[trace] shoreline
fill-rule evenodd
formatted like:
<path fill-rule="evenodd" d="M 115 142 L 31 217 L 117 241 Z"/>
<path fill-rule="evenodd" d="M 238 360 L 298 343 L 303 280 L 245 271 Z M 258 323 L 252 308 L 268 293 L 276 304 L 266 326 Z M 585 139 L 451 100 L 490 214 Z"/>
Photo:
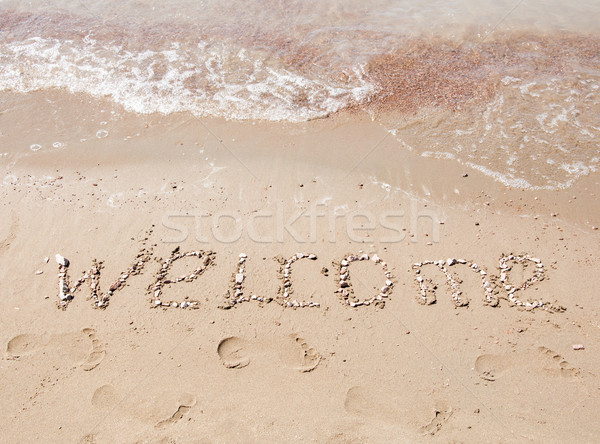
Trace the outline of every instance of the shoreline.
<path fill-rule="evenodd" d="M 600 434 L 597 423 L 598 305 L 596 297 L 600 215 L 597 173 L 590 172 L 565 191 L 511 189 L 453 160 L 422 157 L 422 148 L 409 150 L 381 122 L 365 114 L 342 114 L 304 123 L 236 122 L 179 115 L 133 115 L 108 102 L 54 92 L 9 96 L 0 115 L 1 141 L 8 154 L 0 158 L 3 224 L 0 228 L 1 285 L 0 312 L 4 401 L 0 401 L 3 434 L 9 441 L 116 442 L 215 442 L 242 441 L 387 442 L 391 439 L 446 441 L 595 441 Z M 460 258 L 477 263 L 488 275 L 500 277 L 499 258 L 514 252 L 541 259 L 546 278 L 521 291 L 523 299 L 550 301 L 567 309 L 563 311 L 511 307 L 506 289 L 499 285 L 500 305 L 486 305 L 481 273 L 450 266 L 469 305 L 457 307 L 443 272 L 430 263 L 419 274 L 437 285 L 435 305 L 419 304 L 419 284 L 412 263 Z M 66 310 L 58 310 L 57 252 L 68 259 L 72 285 L 96 260 L 104 262 L 99 283 L 103 294 L 130 268 L 142 246 L 153 248 L 141 274 L 128 276 L 105 309 L 93 309 L 86 280 Z M 178 308 L 152 308 L 153 288 L 163 263 L 177 246 L 181 252 L 214 251 L 214 263 L 193 280 L 162 286 L 166 301 L 177 301 Z M 340 262 L 350 254 L 371 256 L 348 267 L 356 296 L 364 301 L 390 279 L 393 285 L 385 304 L 352 307 L 339 301 Z M 288 259 L 300 251 L 317 257 L 292 264 L 294 299 L 318 302 L 318 307 L 294 308 L 265 299 L 277 299 L 285 285 L 278 273 Z M 219 308 L 228 289 L 234 292 L 242 252 L 244 257 L 243 293 L 266 298 L 238 304 L 227 310 Z M 168 279 L 189 276 L 198 267 L 194 257 L 174 261 Z M 512 265 L 509 282 L 517 286 L 532 276 L 532 266 Z M 390 277 L 372 260 L 374 253 L 388 264 Z M 181 308 L 181 301 L 197 301 L 199 309 Z M 28 147 L 36 142 L 43 147 L 35 152 Z"/>

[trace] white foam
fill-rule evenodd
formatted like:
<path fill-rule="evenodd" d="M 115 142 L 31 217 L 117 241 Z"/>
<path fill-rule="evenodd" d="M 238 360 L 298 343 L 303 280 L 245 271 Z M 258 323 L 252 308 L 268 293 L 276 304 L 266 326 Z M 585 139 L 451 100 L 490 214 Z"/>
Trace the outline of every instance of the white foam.
<path fill-rule="evenodd" d="M 589 166 L 587 166 L 582 162 L 575 162 L 573 163 L 564 163 L 559 166 L 559 168 L 565 171 L 570 175 L 579 177 L 580 176 L 589 174 L 591 170 Z"/>
<path fill-rule="evenodd" d="M 532 96 L 533 97 L 540 97 L 540 94 L 536 93 L 530 91 L 529 88 L 537 85 L 537 83 L 535 82 L 530 82 L 529 84 L 523 85 L 520 86 L 520 90 L 522 94 L 527 94 Z"/>
<path fill-rule="evenodd" d="M 515 82 L 519 82 L 521 79 L 510 76 L 505 76 L 501 81 L 504 85 L 508 85 Z"/>
<path fill-rule="evenodd" d="M 281 67 L 268 66 L 259 58 L 246 49 L 230 48 L 226 46 L 214 47 L 199 42 L 198 50 L 182 49 L 176 41 L 169 50 L 132 53 L 119 46 L 102 46 L 89 36 L 79 41 L 33 38 L 0 46 L 0 57 L 4 70 L 0 80 L 0 91 L 12 90 L 24 93 L 49 88 L 63 88 L 73 93 L 88 93 L 96 97 L 109 98 L 122 105 L 127 110 L 145 114 L 157 112 L 165 114 L 187 111 L 197 116 L 217 116 L 232 119 L 255 119 L 300 121 L 323 116 L 336 111 L 354 102 L 364 100 L 376 90 L 368 81 L 361 65 L 354 67 L 346 84 L 336 85 L 326 78 L 309 78 Z"/>
<path fill-rule="evenodd" d="M 123 192 L 119 192 L 111 194 L 107 200 L 107 205 L 112 208 L 120 208 L 122 204 L 123 200 L 124 194 Z"/>
<path fill-rule="evenodd" d="M 449 160 L 456 159 L 456 155 L 454 153 L 444 152 L 440 152 L 426 151 L 422 153 L 422 157 L 426 157 L 438 159 L 445 159 Z"/>
<path fill-rule="evenodd" d="M 454 131 L 457 136 L 468 135 L 473 134 L 473 130 L 467 130 L 455 129 Z"/>
<path fill-rule="evenodd" d="M 442 123 L 438 132 L 447 134 L 447 140 L 440 143 L 429 142 L 429 146 L 438 146 L 443 149 L 422 151 L 422 157 L 453 160 L 477 170 L 507 186 L 529 189 L 561 189 L 569 187 L 580 177 L 594 172 L 598 165 L 592 161 L 595 157 L 600 159 L 599 130 L 596 124 L 599 108 L 594 86 L 598 84 L 598 78 L 594 77 L 579 81 L 568 77 L 537 82 L 523 81 L 515 77 L 505 77 L 501 82 L 508 94 L 501 89 L 498 95 L 488 103 L 482 114 L 482 118 L 471 122 L 458 116 Z M 473 141 L 473 135 L 477 135 L 477 141 Z"/>
<path fill-rule="evenodd" d="M 507 186 L 518 188 L 531 189 L 538 189 L 538 187 L 534 187 L 526 180 L 522 178 L 517 178 L 494 171 L 484 166 L 472 163 L 473 162 L 466 162 L 466 165 L 471 168 L 479 171 L 488 176 L 493 178 L 503 184 Z"/>

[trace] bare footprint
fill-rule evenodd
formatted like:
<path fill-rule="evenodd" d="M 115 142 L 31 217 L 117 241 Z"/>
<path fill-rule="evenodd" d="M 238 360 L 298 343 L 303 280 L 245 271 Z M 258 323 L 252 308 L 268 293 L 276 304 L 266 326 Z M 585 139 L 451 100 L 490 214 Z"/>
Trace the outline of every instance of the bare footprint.
<path fill-rule="evenodd" d="M 176 423 L 184 417 L 189 411 L 195 403 L 195 399 L 191 398 L 187 398 L 180 401 L 181 403 L 175 412 L 168 418 L 160 421 L 155 424 L 155 428 L 164 428 L 172 424 Z"/>
<path fill-rule="evenodd" d="M 372 395 L 371 391 L 364 387 L 360 386 L 355 386 L 348 389 L 344 403 L 344 407 L 347 412 L 363 416 L 373 416 L 373 412 L 380 406 L 376 396 Z"/>
<path fill-rule="evenodd" d="M 309 346 L 302 338 L 295 334 L 290 335 L 291 342 L 285 345 L 280 349 L 279 356 L 286 366 L 293 368 L 301 372 L 311 372 L 317 367 L 320 362 L 321 358 L 320 354 L 312 347 Z"/>
<path fill-rule="evenodd" d="M 360 386 L 354 386 L 347 391 L 344 406 L 346 412 L 365 418 L 373 418 L 393 424 L 399 423 L 408 411 L 408 409 L 404 409 L 398 402 L 386 402 L 390 399 L 381 391 L 375 388 Z"/>
<path fill-rule="evenodd" d="M 308 345 L 302 338 L 295 334 L 293 334 L 281 340 L 259 342 L 253 342 L 247 341 L 238 337 L 229 337 L 221 340 L 217 348 L 217 352 L 222 363 L 226 368 L 235 369 L 240 369 L 248 366 L 253 358 L 260 358 L 266 361 L 277 359 L 276 354 L 285 366 L 301 372 L 310 372 L 316 368 L 321 360 L 320 354 L 313 348 Z"/>
<path fill-rule="evenodd" d="M 409 426 L 418 432 L 430 435 L 437 433 L 452 414 L 452 409 L 443 401 L 434 402 L 424 401 L 419 394 L 409 390 L 400 393 L 385 386 L 353 386 L 347 392 L 344 404 L 345 412 L 364 418 L 368 418 L 394 425 Z M 430 415 L 433 409 L 433 417 Z"/>
<path fill-rule="evenodd" d="M 196 403 L 196 398 L 188 393 L 175 394 L 171 392 L 163 392 L 156 396 L 140 398 L 138 395 L 127 396 L 127 394 L 116 389 L 113 385 L 108 384 L 100 387 L 95 391 L 92 397 L 91 402 L 94 407 L 104 410 L 110 410 L 115 409 L 128 418 L 145 423 L 150 423 L 156 428 L 162 429 L 178 422 L 187 415 L 187 414 Z"/>
<path fill-rule="evenodd" d="M 543 346 L 538 347 L 538 352 L 544 357 L 543 370 L 551 375 L 557 376 L 570 377 L 579 376 L 580 371 L 567 362 L 561 355 Z"/>
<path fill-rule="evenodd" d="M 345 432 L 339 432 L 334 434 L 327 439 L 326 444 L 362 444 L 366 442 L 366 441 L 363 437 L 351 435 L 352 432 L 343 431 Z"/>
<path fill-rule="evenodd" d="M 0 254 L 5 250 L 7 250 L 15 239 L 16 235 L 16 230 L 18 226 L 18 219 L 14 211 L 11 215 L 11 224 L 7 234 L 4 240 L 0 241 Z"/>
<path fill-rule="evenodd" d="M 100 387 L 96 389 L 92 397 L 91 402 L 93 406 L 103 409 L 108 409 L 118 404 L 119 398 L 117 392 L 113 386 L 109 384 Z"/>
<path fill-rule="evenodd" d="M 249 352 L 248 350 L 249 346 L 248 342 L 237 337 L 229 337 L 220 341 L 220 342 L 217 348 L 217 352 L 222 362 L 225 367 L 239 369 L 248 366 L 250 362 Z"/>
<path fill-rule="evenodd" d="M 580 371 L 571 365 L 559 354 L 551 350 L 546 347 L 540 346 L 534 353 L 522 353 L 510 355 L 499 355 L 485 354 L 478 357 L 475 362 L 475 369 L 481 378 L 488 381 L 494 381 L 509 371 L 519 372 L 527 368 L 532 368 L 535 370 L 542 370 L 547 374 L 552 376 L 573 377 L 580 375 Z"/>
<path fill-rule="evenodd" d="M 506 370 L 511 367 L 512 360 L 510 356 L 504 355 L 483 354 L 478 357 L 475 362 L 475 369 L 481 378 L 488 381 L 494 381 Z"/>
<path fill-rule="evenodd" d="M 421 427 L 420 431 L 426 435 L 435 435 L 442 427 L 444 423 L 448 421 L 453 412 L 451 407 L 443 403 L 439 403 L 434 410 L 434 415 L 432 420 L 427 424 Z"/>
<path fill-rule="evenodd" d="M 79 444 L 96 444 L 96 435 L 92 434 L 88 434 L 81 438 L 81 439 L 79 442 Z"/>
<path fill-rule="evenodd" d="M 88 353 L 81 365 L 81 368 L 85 371 L 89 371 L 94 369 L 101 363 L 104 358 L 106 354 L 104 344 L 100 342 L 97 338 L 95 330 L 88 328 L 83 328 L 82 333 L 88 337 L 92 344 L 91 352 Z"/>
<path fill-rule="evenodd" d="M 65 360 L 71 364 L 80 367 L 86 371 L 90 371 L 99 365 L 105 357 L 104 345 L 97 339 L 95 330 L 89 328 L 85 328 L 79 332 L 71 334 L 41 335 L 24 334 L 13 337 L 7 344 L 6 351 L 8 359 L 13 359 L 17 360 L 41 353 L 53 355 Z"/>
<path fill-rule="evenodd" d="M 28 334 L 22 334 L 14 337 L 8 342 L 6 351 L 9 359 L 17 359 L 21 357 L 30 355 L 36 352 L 45 346 L 50 342 L 50 336 L 40 336 Z"/>

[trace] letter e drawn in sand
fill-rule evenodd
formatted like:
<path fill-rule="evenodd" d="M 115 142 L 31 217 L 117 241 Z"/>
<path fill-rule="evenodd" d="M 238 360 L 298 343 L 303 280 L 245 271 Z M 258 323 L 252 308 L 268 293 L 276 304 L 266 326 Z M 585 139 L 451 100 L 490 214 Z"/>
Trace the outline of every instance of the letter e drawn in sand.
<path fill-rule="evenodd" d="M 148 292 L 152 297 L 152 307 L 177 308 L 198 308 L 200 301 L 189 299 L 186 295 L 183 301 L 179 301 L 166 300 L 164 296 L 165 286 L 184 282 L 191 283 L 204 273 L 209 267 L 214 266 L 216 253 L 212 251 L 207 251 L 199 250 L 182 253 L 177 246 L 172 252 L 170 257 L 162 263 L 161 268 L 157 274 L 155 282 L 148 287 Z M 190 274 L 177 277 L 166 277 L 174 262 L 187 257 L 197 257 L 202 262 Z"/>

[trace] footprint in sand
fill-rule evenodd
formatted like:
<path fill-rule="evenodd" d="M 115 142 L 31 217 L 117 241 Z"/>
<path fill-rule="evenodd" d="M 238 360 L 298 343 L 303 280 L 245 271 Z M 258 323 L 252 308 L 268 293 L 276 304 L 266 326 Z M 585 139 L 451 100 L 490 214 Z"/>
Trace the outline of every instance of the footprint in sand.
<path fill-rule="evenodd" d="M 13 337 L 7 344 L 6 351 L 8 359 L 18 360 L 27 358 L 41 353 L 45 355 L 49 354 L 63 358 L 72 365 L 80 367 L 87 372 L 95 368 L 101 363 L 105 356 L 104 345 L 97 339 L 95 330 L 90 328 L 85 328 L 79 332 L 71 334 L 41 335 L 24 334 Z"/>
<path fill-rule="evenodd" d="M 217 352 L 224 366 L 228 368 L 242 368 L 248 366 L 250 362 L 249 351 L 249 346 L 248 342 L 240 338 L 234 337 L 228 337 L 220 342 L 217 349 Z"/>
<path fill-rule="evenodd" d="M 344 404 L 345 412 L 361 417 L 398 425 L 411 425 L 422 434 L 433 435 L 439 431 L 452 414 L 452 408 L 443 401 L 432 401 L 429 407 L 425 406 L 422 399 L 418 395 L 411 397 L 407 392 L 405 397 L 391 391 L 386 387 L 353 386 L 347 392 Z"/>
<path fill-rule="evenodd" d="M 450 407 L 444 403 L 438 403 L 434 409 L 433 413 L 433 417 L 431 421 L 427 424 L 423 426 L 419 429 L 423 434 L 428 435 L 435 435 L 442 427 L 444 423 L 448 421 L 453 412 L 451 407 Z"/>
<path fill-rule="evenodd" d="M 513 359 L 510 355 L 499 355 L 485 354 L 478 357 L 475 362 L 475 369 L 481 378 L 488 381 L 494 381 L 508 369 L 510 369 Z"/>
<path fill-rule="evenodd" d="M 150 424 L 159 429 L 164 428 L 176 423 L 186 416 L 192 407 L 196 405 L 196 398 L 192 395 L 185 393 L 176 394 L 171 392 L 164 392 L 152 397 L 142 398 L 135 394 L 128 396 L 125 392 L 121 392 L 112 385 L 108 384 L 102 386 L 95 390 L 91 400 L 92 405 L 97 408 L 103 410 L 113 410 L 115 409 L 128 418 L 137 421 Z"/>
<path fill-rule="evenodd" d="M 369 418 L 376 418 L 389 423 L 397 423 L 404 415 L 405 411 L 403 407 L 400 403 L 392 402 L 385 402 L 390 398 L 385 396 L 377 390 L 372 388 L 360 386 L 354 386 L 347 391 L 344 406 L 346 412 L 362 417 Z"/>
<path fill-rule="evenodd" d="M 328 438 L 325 442 L 327 444 L 362 444 L 368 441 L 363 438 L 352 434 L 348 432 L 344 431 L 345 432 L 339 432 L 334 434 Z"/>
<path fill-rule="evenodd" d="M 275 341 L 274 347 L 272 342 L 265 344 L 257 342 L 253 343 L 237 337 L 229 337 L 222 340 L 217 347 L 217 352 L 222 363 L 225 367 L 233 369 L 240 369 L 249 365 L 252 358 L 262 356 L 268 356 L 275 350 L 284 366 L 302 372 L 309 372 L 315 369 L 320 362 L 321 358 L 320 354 L 313 348 L 308 345 L 302 338 L 295 334 L 293 334 L 288 337 L 280 341 Z"/>
<path fill-rule="evenodd" d="M 286 366 L 302 372 L 310 372 L 316 368 L 320 362 L 321 358 L 319 354 L 314 348 L 309 346 L 302 338 L 295 334 L 291 334 L 289 337 L 291 341 L 287 344 L 283 344 L 280 348 L 279 352 L 279 356 L 281 360 Z"/>
<path fill-rule="evenodd" d="M 550 375 L 568 377 L 574 377 L 579 375 L 580 371 L 567 362 L 561 355 L 541 345 L 538 349 L 538 353 L 543 356 L 543 370 Z"/>
<path fill-rule="evenodd" d="M 499 355 L 487 354 L 481 355 L 476 359 L 474 367 L 481 379 L 489 381 L 495 381 L 509 371 L 516 371 L 520 372 L 527 368 L 531 368 L 535 370 L 542 370 L 547 374 L 553 376 L 574 377 L 579 375 L 580 371 L 571 365 L 559 354 L 545 347 L 539 346 L 535 352 L 531 353 L 522 353 L 511 355 Z"/>
<path fill-rule="evenodd" d="M 0 254 L 5 250 L 7 250 L 15 239 L 16 235 L 16 230 L 18 226 L 18 218 L 14 212 L 11 216 L 11 223 L 7 234 L 4 240 L 0 241 Z"/>

